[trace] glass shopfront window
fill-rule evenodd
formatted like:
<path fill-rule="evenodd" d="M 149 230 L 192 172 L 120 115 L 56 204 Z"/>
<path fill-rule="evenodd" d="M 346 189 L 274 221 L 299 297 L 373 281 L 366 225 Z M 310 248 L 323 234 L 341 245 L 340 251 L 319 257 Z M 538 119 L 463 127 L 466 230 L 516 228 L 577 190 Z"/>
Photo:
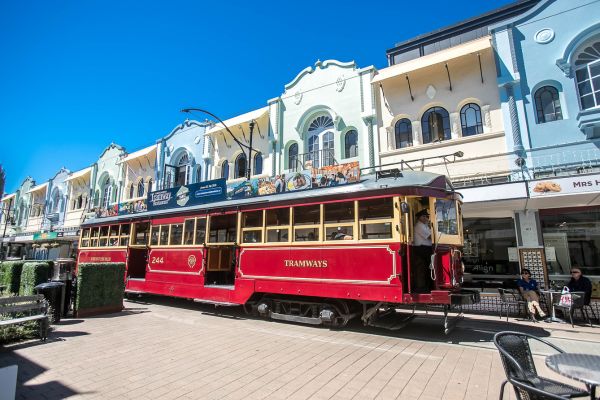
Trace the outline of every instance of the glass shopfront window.
<path fill-rule="evenodd" d="M 570 269 L 576 265 L 592 282 L 593 290 L 592 297 L 600 297 L 600 208 L 575 208 L 573 209 L 558 209 L 540 210 L 539 215 L 543 237 L 549 278 L 556 286 L 566 284 L 570 278 Z"/>
<path fill-rule="evenodd" d="M 509 259 L 509 248 L 517 248 L 517 241 L 513 218 L 463 218 L 464 243 L 463 254 L 463 261 L 465 268 L 465 279 L 464 286 L 469 287 L 492 288 L 504 286 L 506 280 L 517 278 L 519 271 L 519 263 Z"/>

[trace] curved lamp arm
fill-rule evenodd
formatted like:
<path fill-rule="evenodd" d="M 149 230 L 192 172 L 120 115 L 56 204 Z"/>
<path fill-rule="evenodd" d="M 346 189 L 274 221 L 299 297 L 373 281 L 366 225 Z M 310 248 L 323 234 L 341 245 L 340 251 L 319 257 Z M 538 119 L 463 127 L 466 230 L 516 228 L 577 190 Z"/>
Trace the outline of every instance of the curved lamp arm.
<path fill-rule="evenodd" d="M 191 111 L 195 111 L 204 113 L 209 115 L 214 118 L 220 123 L 221 123 L 232 138 L 241 148 L 244 153 L 244 149 L 250 150 L 250 147 L 240 142 L 221 119 L 212 113 L 206 110 L 197 108 L 186 108 L 181 110 L 181 112 L 186 113 L 190 113 Z"/>

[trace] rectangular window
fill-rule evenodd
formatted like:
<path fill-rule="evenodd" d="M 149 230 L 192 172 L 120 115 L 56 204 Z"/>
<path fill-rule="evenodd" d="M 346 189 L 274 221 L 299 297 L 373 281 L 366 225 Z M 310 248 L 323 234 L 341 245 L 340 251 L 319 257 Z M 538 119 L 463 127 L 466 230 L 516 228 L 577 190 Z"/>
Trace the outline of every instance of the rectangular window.
<path fill-rule="evenodd" d="M 87 228 L 82 231 L 82 238 L 89 238 L 90 236 L 90 228 Z"/>
<path fill-rule="evenodd" d="M 136 223 L 134 226 L 134 245 L 147 245 L 148 243 L 148 237 L 150 225 L 149 222 L 142 222 L 140 223 Z"/>
<path fill-rule="evenodd" d="M 289 242 L 290 238 L 290 208 L 278 208 L 265 211 L 266 235 L 266 242 Z"/>
<path fill-rule="evenodd" d="M 435 204 L 436 216 L 436 221 L 437 233 L 452 235 L 458 235 L 458 221 L 456 209 L 456 204 L 454 200 L 437 199 Z"/>
<path fill-rule="evenodd" d="M 160 226 L 159 243 L 157 243 L 161 246 L 165 246 L 168 245 L 169 231 L 169 225 L 162 225 Z"/>
<path fill-rule="evenodd" d="M 199 218 L 196 220 L 195 235 L 195 244 L 197 245 L 201 245 L 205 243 L 206 239 L 206 218 Z"/>
<path fill-rule="evenodd" d="M 184 245 L 193 245 L 194 241 L 194 237 L 195 221 L 194 219 L 186 219 L 184 223 Z"/>
<path fill-rule="evenodd" d="M 100 238 L 99 243 L 99 247 L 106 247 L 108 243 L 108 240 L 105 236 L 104 238 Z"/>
<path fill-rule="evenodd" d="M 107 237 L 108 235 L 108 226 L 104 226 L 100 227 L 100 237 Z"/>
<path fill-rule="evenodd" d="M 280 228 L 267 228 L 267 234 L 266 241 L 269 242 L 288 242 L 289 240 L 289 227 L 278 229 Z"/>
<path fill-rule="evenodd" d="M 210 216 L 210 225 L 209 243 L 232 243 L 236 241 L 237 231 L 237 214 L 233 213 L 231 214 Z"/>
<path fill-rule="evenodd" d="M 255 211 L 246 212 L 242 213 L 241 219 L 242 225 L 242 243 L 262 243 L 263 217 L 263 210 Z"/>
<path fill-rule="evenodd" d="M 81 244 L 82 249 L 84 247 L 89 247 L 89 243 L 90 243 L 89 239 L 82 239 Z"/>
<path fill-rule="evenodd" d="M 119 225 L 111 225 L 109 228 L 109 234 L 111 237 L 118 236 L 119 236 Z"/>
<path fill-rule="evenodd" d="M 392 197 L 374 199 L 362 200 L 358 202 L 358 216 L 360 228 L 360 239 L 363 240 L 389 239 L 393 237 L 394 202 Z"/>
<path fill-rule="evenodd" d="M 158 245 L 159 241 L 160 226 L 156 225 L 151 227 L 151 237 L 150 244 L 154 246 L 154 245 Z"/>
<path fill-rule="evenodd" d="M 174 224 L 170 226 L 170 239 L 169 244 L 172 245 L 180 245 L 182 244 L 183 232 L 183 224 Z"/>
<path fill-rule="evenodd" d="M 353 223 L 355 218 L 355 214 L 354 201 L 348 202 L 332 203 L 324 204 L 324 224 L 333 223 L 349 222 Z"/>
<path fill-rule="evenodd" d="M 303 225 L 315 225 L 320 224 L 320 205 L 311 205 L 309 206 L 293 207 L 293 220 L 294 226 Z"/>
<path fill-rule="evenodd" d="M 262 241 L 262 230 L 251 230 L 247 231 L 244 231 L 242 236 L 243 238 L 243 243 L 261 243 Z"/>
<path fill-rule="evenodd" d="M 294 228 L 294 241 L 319 241 L 319 227 L 311 227 L 309 228 Z"/>
<path fill-rule="evenodd" d="M 100 228 L 98 227 L 94 227 L 96 228 L 91 228 L 91 236 L 93 237 L 97 237 L 95 238 L 99 237 L 99 232 Z"/>
<path fill-rule="evenodd" d="M 266 226 L 285 226 L 290 225 L 290 208 L 278 208 L 274 209 L 266 210 Z"/>

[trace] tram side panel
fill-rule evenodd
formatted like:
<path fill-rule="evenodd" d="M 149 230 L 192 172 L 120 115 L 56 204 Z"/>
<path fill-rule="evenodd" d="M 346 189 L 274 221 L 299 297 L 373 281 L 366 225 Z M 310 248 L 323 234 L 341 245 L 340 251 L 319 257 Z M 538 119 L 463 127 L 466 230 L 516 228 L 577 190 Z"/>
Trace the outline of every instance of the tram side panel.
<path fill-rule="evenodd" d="M 288 295 L 296 295 L 372 301 L 401 302 L 402 298 L 402 286 L 398 276 L 402 271 L 399 253 L 400 245 L 392 243 L 376 244 L 357 244 L 318 246 L 285 246 L 274 248 L 244 247 L 240 252 L 238 277 L 255 280 L 256 292 Z"/>

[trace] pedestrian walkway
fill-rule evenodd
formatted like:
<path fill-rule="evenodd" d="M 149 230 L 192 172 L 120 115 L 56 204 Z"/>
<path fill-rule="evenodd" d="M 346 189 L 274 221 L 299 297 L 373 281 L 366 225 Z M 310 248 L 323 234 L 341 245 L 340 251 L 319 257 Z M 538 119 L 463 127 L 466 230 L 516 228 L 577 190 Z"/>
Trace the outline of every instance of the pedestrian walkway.
<path fill-rule="evenodd" d="M 19 382 L 17 393 L 18 399 L 143 399 L 451 399 L 497 399 L 504 374 L 499 356 L 490 340 L 494 332 L 509 329 L 524 330 L 546 338 L 570 351 L 600 351 L 600 329 L 556 324 L 535 324 L 513 320 L 509 323 L 492 316 L 467 316 L 449 336 L 443 335 L 439 318 L 433 321 L 431 316 L 417 319 L 403 330 L 392 332 L 363 327 L 357 323 L 343 330 L 336 330 L 266 321 L 247 317 L 240 308 L 220 309 L 183 300 L 148 297 L 135 302 L 126 300 L 126 310 L 121 313 L 86 319 L 66 319 L 56 326 L 47 343 L 32 341 L 0 349 L 0 366 L 19 364 Z M 542 354 L 535 356 L 541 374 L 561 379 L 544 366 Z M 513 391 L 506 391 L 505 399 L 515 399 Z"/>

